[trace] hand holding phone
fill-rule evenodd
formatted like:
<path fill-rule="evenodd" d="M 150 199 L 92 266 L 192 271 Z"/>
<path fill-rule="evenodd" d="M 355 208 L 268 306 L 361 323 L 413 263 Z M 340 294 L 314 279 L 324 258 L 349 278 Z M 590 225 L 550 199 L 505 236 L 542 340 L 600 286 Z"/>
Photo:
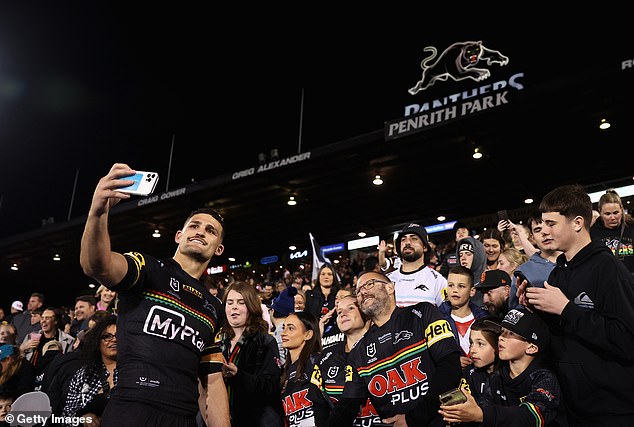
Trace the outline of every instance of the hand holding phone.
<path fill-rule="evenodd" d="M 136 171 L 135 175 L 123 178 L 122 179 L 135 181 L 132 185 L 124 187 L 118 189 L 118 191 L 128 194 L 146 196 L 152 194 L 155 188 L 159 178 L 158 172 Z"/>
<path fill-rule="evenodd" d="M 525 280 L 527 284 L 526 286 L 527 288 L 533 285 L 528 280 L 522 271 L 519 271 L 517 270 L 513 272 L 513 275 L 517 278 L 516 283 L 518 287 L 519 287 Z"/>
<path fill-rule="evenodd" d="M 453 405 L 467 402 L 467 397 L 464 393 L 460 388 L 455 388 L 438 396 L 442 406 L 443 405 Z"/>

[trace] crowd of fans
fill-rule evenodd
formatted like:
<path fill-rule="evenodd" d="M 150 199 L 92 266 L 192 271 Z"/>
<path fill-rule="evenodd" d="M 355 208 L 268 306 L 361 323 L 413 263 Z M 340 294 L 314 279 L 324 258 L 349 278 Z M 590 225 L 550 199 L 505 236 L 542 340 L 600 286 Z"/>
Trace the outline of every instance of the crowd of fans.
<path fill-rule="evenodd" d="M 564 411 L 565 377 L 557 377 L 549 356 L 550 331 L 529 309 L 531 304 L 517 296 L 528 286 L 550 289 L 547 280 L 562 252 L 549 250 L 541 232 L 545 224 L 538 214 L 519 225 L 505 219 L 477 236 L 464 222 L 457 222 L 450 240 L 436 243 L 416 223 L 405 227 L 393 242 L 382 241 L 375 251 L 358 251 L 353 259 L 342 255 L 334 265 L 324 264 L 313 281 L 311 263 L 268 272 L 265 276 L 250 276 L 248 272 L 203 277 L 205 288 L 223 302 L 226 320 L 222 329 L 223 377 L 227 386 L 232 426 L 270 426 L 301 425 L 306 419 L 318 426 L 341 424 L 350 415 L 360 425 L 400 425 L 400 417 L 382 420 L 371 401 L 363 399 L 350 414 L 337 402 L 362 395 L 359 388 L 343 392 L 346 373 L 362 386 L 364 379 L 360 372 L 337 371 L 346 364 L 347 355 L 372 326 L 371 334 L 388 322 L 380 313 L 380 308 L 417 307 L 423 302 L 430 302 L 439 309 L 423 316 L 429 324 L 450 324 L 442 353 L 431 353 L 439 370 L 450 357 L 461 364 L 464 399 L 457 393 L 461 406 L 440 405 L 440 414 L 446 422 L 482 422 L 493 417 L 496 425 L 513 425 L 509 418 L 547 414 L 548 425 L 568 425 Z M 49 396 L 53 412 L 61 416 L 88 416 L 97 421 L 117 386 L 117 293 L 102 286 L 92 295 L 77 295 L 73 308 L 47 306 L 45 294 L 33 292 L 27 302 L 13 301 L 8 315 L 0 311 L 0 422 L 4 422 L 13 400 L 30 391 L 42 391 Z M 617 195 L 608 191 L 593 216 L 592 239 L 603 243 L 634 273 L 632 220 Z M 406 280 L 424 273 L 430 289 L 424 297 L 416 297 Z M 526 403 L 527 414 L 486 409 Z M 531 380 L 509 392 L 513 378 L 520 377 L 524 371 L 531 373 Z M 502 403 L 483 391 L 488 387 L 503 395 L 507 389 L 508 401 Z M 525 402 L 526 394 L 535 393 L 535 386 L 553 393 L 548 399 L 533 395 Z M 312 402 L 309 412 L 297 402 L 300 394 Z M 368 296 L 368 305 L 378 304 L 385 295 L 385 305 L 363 310 Z M 414 309 L 406 322 L 417 322 Z M 407 421 L 416 423 L 418 418 L 408 416 Z M 395 285 L 383 288 L 376 283 Z"/>

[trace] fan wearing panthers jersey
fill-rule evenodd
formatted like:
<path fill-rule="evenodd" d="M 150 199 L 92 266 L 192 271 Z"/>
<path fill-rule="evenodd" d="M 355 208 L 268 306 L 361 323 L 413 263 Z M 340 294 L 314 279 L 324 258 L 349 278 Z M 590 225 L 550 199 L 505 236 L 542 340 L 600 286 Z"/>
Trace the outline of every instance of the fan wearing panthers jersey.
<path fill-rule="evenodd" d="M 447 279 L 424 262 L 425 252 L 431 250 L 425 228 L 416 223 L 411 223 L 403 228 L 398 234 L 395 240 L 395 248 L 402 262 L 401 267 L 386 274 L 396 287 L 396 304 L 400 307 L 410 306 L 419 302 L 429 302 L 438 307 L 442 304 L 446 296 Z"/>
<path fill-rule="evenodd" d="M 144 253 L 132 252 L 123 254 L 112 251 L 108 227 L 108 219 L 111 208 L 131 196 L 119 190 L 133 183 L 129 178 L 136 172 L 124 163 L 113 164 L 108 174 L 100 179 L 93 196 L 81 242 L 80 263 L 85 274 L 119 294 L 117 336 L 119 380 L 101 419 L 101 427 L 151 426 L 164 425 L 184 427 L 195 427 L 199 405 L 208 427 L 230 426 L 228 400 L 221 370 L 223 361 L 220 345 L 221 322 L 224 317 L 222 303 L 208 292 L 200 280 L 211 258 L 223 253 L 224 220 L 215 210 L 205 208 L 193 211 L 174 237 L 178 246 L 172 258 L 163 260 Z"/>
<path fill-rule="evenodd" d="M 372 325 L 348 355 L 345 386 L 341 397 L 331 412 L 328 426 L 350 426 L 358 413 L 360 407 L 368 397 L 384 423 L 393 423 L 394 427 L 411 426 L 444 426 L 438 413 L 439 405 L 439 395 L 459 385 L 461 376 L 460 351 L 448 322 L 435 305 L 425 302 L 406 307 L 396 307 L 395 286 L 383 272 L 367 271 L 358 275 L 357 298 L 361 311 L 371 319 Z"/>

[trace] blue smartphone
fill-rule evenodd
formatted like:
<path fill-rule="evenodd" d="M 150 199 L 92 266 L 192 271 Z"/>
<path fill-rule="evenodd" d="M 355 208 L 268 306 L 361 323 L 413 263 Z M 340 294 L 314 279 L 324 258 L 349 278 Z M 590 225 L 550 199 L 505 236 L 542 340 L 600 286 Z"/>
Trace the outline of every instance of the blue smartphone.
<path fill-rule="evenodd" d="M 135 175 L 128 177 L 123 178 L 123 179 L 136 181 L 132 185 L 120 188 L 117 190 L 126 193 L 136 195 L 146 196 L 152 194 L 155 188 L 159 178 L 158 172 L 153 172 L 137 171 Z"/>

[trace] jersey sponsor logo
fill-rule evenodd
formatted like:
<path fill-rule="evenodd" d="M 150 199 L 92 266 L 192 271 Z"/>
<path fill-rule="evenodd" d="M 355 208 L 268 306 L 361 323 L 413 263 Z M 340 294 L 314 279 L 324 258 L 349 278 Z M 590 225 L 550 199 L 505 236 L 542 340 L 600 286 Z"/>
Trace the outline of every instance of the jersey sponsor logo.
<path fill-rule="evenodd" d="M 346 365 L 345 382 L 351 382 L 353 378 L 353 369 L 351 365 Z"/>
<path fill-rule="evenodd" d="M 170 282 L 169 284 L 171 289 L 176 292 L 179 292 L 180 288 L 180 284 L 178 280 L 174 278 L 170 278 Z"/>
<path fill-rule="evenodd" d="M 410 339 L 413 335 L 413 333 L 409 331 L 404 330 L 397 333 L 394 340 L 393 344 L 396 344 L 401 341 L 405 341 Z"/>
<path fill-rule="evenodd" d="M 203 339 L 199 338 L 199 331 L 187 325 L 185 321 L 185 316 L 182 314 L 164 307 L 155 305 L 150 310 L 144 324 L 143 331 L 148 334 L 160 337 L 174 341 L 180 341 L 186 343 L 190 343 L 201 351 L 205 348 Z"/>
<path fill-rule="evenodd" d="M 443 339 L 455 339 L 449 324 L 447 320 L 438 320 L 431 323 L 425 330 L 425 334 L 428 348 L 435 344 L 437 342 Z"/>
<path fill-rule="evenodd" d="M 368 384 L 368 390 L 372 395 L 380 398 L 387 394 L 391 394 L 391 401 L 392 405 L 408 402 L 426 394 L 429 388 L 427 378 L 427 374 L 420 369 L 421 360 L 419 357 L 405 362 L 396 367 L 375 375 L 371 378 Z"/>
<path fill-rule="evenodd" d="M 284 410 L 290 425 L 298 426 L 307 425 L 307 421 L 313 418 L 313 402 L 308 397 L 308 388 L 295 392 L 290 395 L 283 398 L 283 404 Z"/>
<path fill-rule="evenodd" d="M 183 287 L 183 290 L 196 296 L 197 297 L 202 299 L 202 293 L 190 285 L 185 284 L 181 287 Z"/>
<path fill-rule="evenodd" d="M 382 344 L 390 340 L 392 335 L 391 336 L 391 332 L 389 332 L 379 337 L 378 338 L 379 343 Z"/>

